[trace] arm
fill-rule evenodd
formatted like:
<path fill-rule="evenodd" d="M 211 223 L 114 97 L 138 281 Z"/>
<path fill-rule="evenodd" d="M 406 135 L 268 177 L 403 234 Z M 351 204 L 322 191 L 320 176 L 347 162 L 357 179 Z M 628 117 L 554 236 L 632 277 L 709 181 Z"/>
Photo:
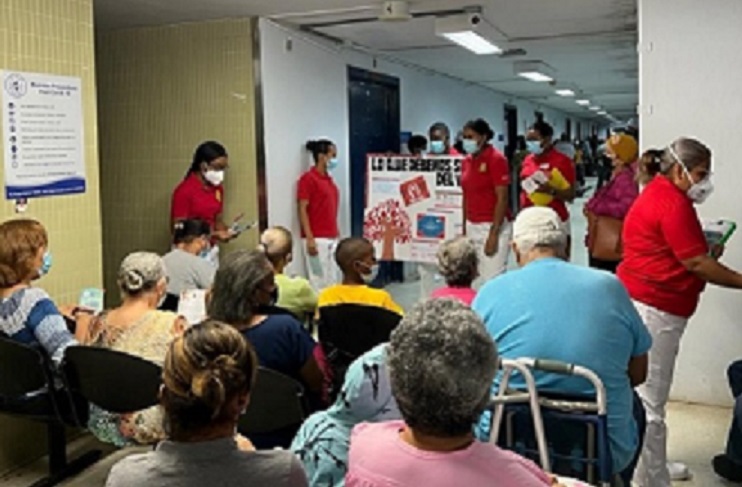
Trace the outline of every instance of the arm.
<path fill-rule="evenodd" d="M 568 203 L 572 202 L 575 198 L 575 193 L 576 195 L 574 184 L 571 184 L 569 188 L 561 190 L 551 187 L 551 193 L 555 198 Z"/>
<path fill-rule="evenodd" d="M 299 200 L 298 206 L 300 223 L 306 239 L 309 246 L 314 245 L 314 237 L 309 220 L 307 208 L 309 204 L 309 200 Z M 316 250 L 315 253 L 310 255 L 316 255 Z"/>
<path fill-rule="evenodd" d="M 629 361 L 628 368 L 628 374 L 632 388 L 636 387 L 642 384 L 646 381 L 648 370 L 648 354 L 632 357 Z"/>
<path fill-rule="evenodd" d="M 505 185 L 495 187 L 495 191 L 497 198 L 497 204 L 496 204 L 493 216 L 493 222 L 492 226 L 496 234 L 499 232 L 499 229 L 502 225 L 508 208 L 509 198 L 509 187 Z"/>
<path fill-rule="evenodd" d="M 696 257 L 684 260 L 682 262 L 686 269 L 697 277 L 707 282 L 724 287 L 738 289 L 742 289 L 742 274 L 732 270 L 725 266 L 709 255 L 703 254 Z"/>

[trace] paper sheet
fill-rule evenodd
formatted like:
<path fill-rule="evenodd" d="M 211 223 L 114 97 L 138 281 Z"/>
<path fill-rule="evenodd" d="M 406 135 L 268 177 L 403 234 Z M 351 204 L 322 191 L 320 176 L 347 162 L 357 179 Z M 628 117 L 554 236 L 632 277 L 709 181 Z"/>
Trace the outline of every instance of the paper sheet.
<path fill-rule="evenodd" d="M 206 290 L 189 290 L 181 293 L 178 309 L 178 314 L 184 317 L 191 326 L 202 322 L 207 317 L 206 304 Z"/>

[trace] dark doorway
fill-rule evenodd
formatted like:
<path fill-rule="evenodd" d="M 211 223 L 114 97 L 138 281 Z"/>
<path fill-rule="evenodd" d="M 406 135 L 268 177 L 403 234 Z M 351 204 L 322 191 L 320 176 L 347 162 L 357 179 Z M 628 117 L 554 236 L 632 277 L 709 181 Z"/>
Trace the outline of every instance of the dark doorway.
<path fill-rule="evenodd" d="M 570 140 L 572 140 L 572 120 L 570 119 L 566 119 L 566 133 Z"/>
<path fill-rule="evenodd" d="M 367 154 L 392 152 L 396 154 L 400 149 L 400 96 L 399 79 L 353 67 L 348 67 L 350 148 L 351 226 L 352 236 L 363 236 L 363 222 L 365 203 L 367 160 Z"/>
<path fill-rule="evenodd" d="M 519 175 L 520 168 L 515 156 L 518 150 L 518 116 L 517 107 L 510 105 L 504 105 L 504 126 L 506 133 L 506 139 L 505 154 L 509 163 L 511 175 L 510 199 L 509 203 L 510 209 L 513 213 L 517 212 L 518 201 Z"/>
<path fill-rule="evenodd" d="M 582 128 L 581 122 L 578 121 L 576 124 L 576 137 L 578 140 L 582 140 L 583 137 Z"/>

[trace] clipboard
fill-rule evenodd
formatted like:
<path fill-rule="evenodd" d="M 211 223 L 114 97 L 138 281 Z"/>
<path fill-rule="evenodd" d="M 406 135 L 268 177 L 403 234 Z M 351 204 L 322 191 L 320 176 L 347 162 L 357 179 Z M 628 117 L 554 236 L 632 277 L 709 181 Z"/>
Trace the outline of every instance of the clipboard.
<path fill-rule="evenodd" d="M 709 246 L 710 247 L 721 245 L 725 245 L 729 240 L 736 230 L 737 224 L 730 220 L 718 219 L 720 220 L 708 221 L 704 221 L 702 224 L 704 235 Z"/>

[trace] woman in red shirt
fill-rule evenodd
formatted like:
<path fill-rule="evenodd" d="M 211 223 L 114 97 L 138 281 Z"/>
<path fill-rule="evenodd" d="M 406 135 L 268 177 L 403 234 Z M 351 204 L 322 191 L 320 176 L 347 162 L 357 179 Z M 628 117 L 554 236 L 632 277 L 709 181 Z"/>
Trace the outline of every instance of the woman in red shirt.
<path fill-rule="evenodd" d="M 468 156 L 464 159 L 462 167 L 462 181 L 464 217 L 466 235 L 471 239 L 477 248 L 479 256 L 479 276 L 473 285 L 478 290 L 485 282 L 506 271 L 512 229 L 508 212 L 508 201 L 510 174 L 507 159 L 490 142 L 494 136 L 494 132 L 486 121 L 478 119 L 469 122 L 465 125 L 463 133 L 463 147 Z"/>
<path fill-rule="evenodd" d="M 301 234 L 304 244 L 307 269 L 309 281 L 317 292 L 337 283 L 337 272 L 334 260 L 334 251 L 338 241 L 339 231 L 337 222 L 339 203 L 339 190 L 329 172 L 338 166 L 337 149 L 334 143 L 325 139 L 307 142 L 306 149 L 312 154 L 315 166 L 302 175 L 298 182 L 297 191 L 298 208 L 301 227 Z"/>
<path fill-rule="evenodd" d="M 669 487 L 672 483 L 666 457 L 665 408 L 669 395 L 679 343 L 689 319 L 695 311 L 706 282 L 730 288 L 742 289 L 742 275 L 722 265 L 717 259 L 721 253 L 720 249 L 712 249 L 711 256 L 694 204 L 701 204 L 713 190 L 710 180 L 711 152 L 705 145 L 694 139 L 680 138 L 666 149 L 660 163 L 661 172 L 647 185 L 627 214 L 622 233 L 624 258 L 618 269 L 618 277 L 625 285 L 638 311 L 653 337 L 653 345 L 649 355 L 649 374 L 647 380 L 637 391 L 642 398 L 647 412 L 647 429 L 641 458 L 634 477 L 634 482 L 641 487 Z M 671 466 L 678 478 L 688 470 L 679 463 Z"/>

